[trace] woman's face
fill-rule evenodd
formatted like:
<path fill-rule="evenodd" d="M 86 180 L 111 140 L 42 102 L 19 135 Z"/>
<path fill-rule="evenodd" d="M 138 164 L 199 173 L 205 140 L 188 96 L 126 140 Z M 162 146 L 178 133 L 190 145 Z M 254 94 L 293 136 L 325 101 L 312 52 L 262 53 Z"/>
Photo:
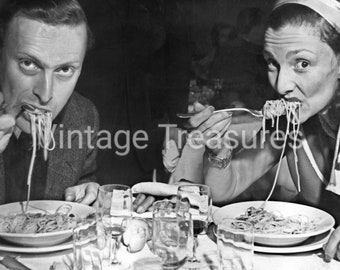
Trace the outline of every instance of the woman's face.
<path fill-rule="evenodd" d="M 288 100 L 301 102 L 300 120 L 302 124 L 312 116 L 322 111 L 330 103 L 338 88 L 338 80 L 340 72 L 338 57 L 327 43 L 321 41 L 319 33 L 314 28 L 306 26 L 294 26 L 288 25 L 276 31 L 268 27 L 265 35 L 264 56 L 268 64 L 268 75 L 270 83 L 274 89 L 284 98 Z"/>

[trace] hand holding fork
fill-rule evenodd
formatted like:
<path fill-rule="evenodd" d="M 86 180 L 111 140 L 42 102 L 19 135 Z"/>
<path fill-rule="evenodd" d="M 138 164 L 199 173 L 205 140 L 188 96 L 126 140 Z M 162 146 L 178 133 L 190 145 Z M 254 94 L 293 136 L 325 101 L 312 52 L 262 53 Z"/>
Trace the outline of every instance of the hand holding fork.
<path fill-rule="evenodd" d="M 15 116 L 12 115 L 8 110 L 8 105 L 4 103 L 4 100 L 3 95 L 0 91 L 0 153 L 2 153 L 6 148 L 13 131 L 14 127 L 16 123 Z"/>

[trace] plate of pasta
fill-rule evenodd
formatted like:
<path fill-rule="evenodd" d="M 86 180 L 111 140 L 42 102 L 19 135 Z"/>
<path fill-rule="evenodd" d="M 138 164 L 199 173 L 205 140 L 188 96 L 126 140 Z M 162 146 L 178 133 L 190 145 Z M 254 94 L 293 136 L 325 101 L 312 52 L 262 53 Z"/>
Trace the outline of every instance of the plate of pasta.
<path fill-rule="evenodd" d="M 72 202 L 45 200 L 43 201 L 30 201 L 26 211 L 26 202 L 18 202 L 0 205 L 0 238 L 11 244 L 28 247 L 44 247 L 57 245 L 66 241 L 71 237 L 73 228 L 75 227 L 77 223 L 95 214 L 95 209 L 89 206 Z"/>
<path fill-rule="evenodd" d="M 250 201 L 231 204 L 223 207 L 215 211 L 213 215 L 213 220 L 215 224 L 222 222 L 224 218 L 231 218 L 242 221 L 247 221 L 253 224 L 254 230 L 254 240 L 256 244 L 267 246 L 292 246 L 297 245 L 305 241 L 310 237 L 322 234 L 329 231 L 333 228 L 335 221 L 333 217 L 325 211 L 312 207 L 294 203 L 274 201 L 267 201 L 264 208 L 260 208 L 263 206 L 263 201 Z M 237 229 L 242 230 L 242 226 L 238 226 L 237 221 L 233 224 L 233 229 Z"/>

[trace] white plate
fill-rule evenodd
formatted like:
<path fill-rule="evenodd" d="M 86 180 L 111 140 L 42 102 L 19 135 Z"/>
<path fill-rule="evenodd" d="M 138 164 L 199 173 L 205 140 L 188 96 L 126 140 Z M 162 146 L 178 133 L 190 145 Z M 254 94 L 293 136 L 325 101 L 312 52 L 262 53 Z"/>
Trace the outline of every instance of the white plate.
<path fill-rule="evenodd" d="M 1 238 L 11 243 L 22 246 L 38 247 L 47 246 L 54 246 L 65 242 L 72 234 L 72 228 L 67 230 L 57 231 L 53 232 L 41 233 L 10 233 L 0 232 L 0 238 Z M 44 211 L 51 213 L 55 213 L 60 206 L 67 205 L 71 206 L 71 211 L 67 214 L 73 214 L 78 222 L 79 221 L 87 217 L 91 214 L 95 213 L 95 208 L 82 204 L 71 202 L 61 201 L 45 200 L 40 201 L 32 201 L 29 203 L 28 212 L 33 213 L 44 213 Z M 23 205 L 18 202 L 13 203 L 0 205 L 0 214 L 3 216 L 10 214 L 22 213 L 23 209 L 22 210 Z M 24 201 L 24 206 L 26 203 Z"/>
<path fill-rule="evenodd" d="M 302 215 L 307 217 L 311 220 L 318 220 L 315 230 L 306 233 L 296 234 L 286 234 L 254 233 L 254 239 L 255 243 L 268 246 L 292 246 L 301 243 L 310 237 L 321 234 L 330 230 L 334 226 L 335 222 L 334 218 L 329 214 L 319 209 L 299 204 L 286 202 L 268 201 L 264 210 L 277 212 L 281 213 L 283 217 Z M 254 207 L 258 208 L 262 205 L 263 201 L 252 201 L 248 202 L 244 202 L 227 205 L 215 211 L 213 215 L 214 224 L 220 223 L 225 218 L 235 218 L 245 213 L 249 207 Z"/>
<path fill-rule="evenodd" d="M 71 240 L 64 243 L 53 246 L 45 247 L 26 247 L 16 246 L 8 244 L 1 240 L 0 241 L 0 251 L 12 252 L 23 253 L 34 253 L 32 254 L 46 253 L 64 250 L 73 248 Z"/>
<path fill-rule="evenodd" d="M 332 231 L 331 229 L 331 231 L 323 233 L 323 234 L 311 237 L 304 242 L 297 246 L 289 247 L 275 247 L 254 245 L 254 251 L 262 253 L 282 254 L 297 253 L 306 252 L 316 250 L 322 248 L 322 247 L 327 241 Z"/>

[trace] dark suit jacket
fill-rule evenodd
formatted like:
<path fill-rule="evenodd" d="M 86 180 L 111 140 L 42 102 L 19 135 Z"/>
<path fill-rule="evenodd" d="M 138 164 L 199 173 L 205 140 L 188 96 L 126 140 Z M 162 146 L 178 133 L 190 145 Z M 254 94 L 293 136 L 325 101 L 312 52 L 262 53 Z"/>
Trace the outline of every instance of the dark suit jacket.
<path fill-rule="evenodd" d="M 62 200 L 66 188 L 75 185 L 86 182 L 95 181 L 96 159 L 97 148 L 96 147 L 96 139 L 99 127 L 99 119 L 97 111 L 94 105 L 88 100 L 76 93 L 73 94 L 64 108 L 54 122 L 58 124 L 54 132 L 56 144 L 55 149 L 49 152 L 48 157 L 47 182 L 45 190 L 40 199 L 49 199 Z M 4 167 L 4 160 L 3 155 L 0 155 L 0 204 L 4 203 L 6 199 L 6 183 Z M 86 134 L 81 136 L 75 132 L 71 133 L 70 140 L 67 139 L 69 131 L 79 131 L 84 132 L 89 126 L 93 132 L 91 132 L 91 144 L 95 148 L 89 149 Z"/>

